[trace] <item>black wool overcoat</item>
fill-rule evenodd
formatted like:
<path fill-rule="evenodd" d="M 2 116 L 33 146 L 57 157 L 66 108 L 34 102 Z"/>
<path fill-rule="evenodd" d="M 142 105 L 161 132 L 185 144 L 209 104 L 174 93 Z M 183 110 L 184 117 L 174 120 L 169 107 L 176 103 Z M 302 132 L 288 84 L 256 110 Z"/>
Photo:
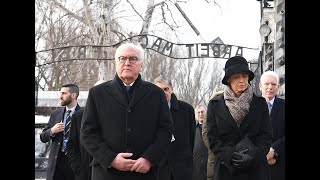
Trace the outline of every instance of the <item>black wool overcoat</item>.
<path fill-rule="evenodd" d="M 249 113 L 244 118 L 239 128 L 229 111 L 225 103 L 223 94 L 218 96 L 217 96 L 209 101 L 207 112 L 207 124 L 209 145 L 215 156 L 214 169 L 214 180 L 270 180 L 270 171 L 267 163 L 266 156 L 272 143 L 272 129 L 267 104 L 264 98 L 259 96 L 253 95 L 250 105 Z M 247 152 L 254 159 L 254 163 L 252 167 L 248 169 L 236 169 L 231 163 L 232 156 L 235 151 L 236 144 L 242 140 L 246 135 L 256 147 L 254 150 Z"/>
<path fill-rule="evenodd" d="M 142 80 L 140 75 L 133 85 L 132 99 L 129 98 L 121 81 L 116 74 L 115 79 L 90 88 L 83 117 L 80 135 L 80 141 L 93 158 L 92 167 L 92 176 L 93 180 L 102 180 L 106 179 L 111 180 L 152 180 L 156 179 L 157 172 L 156 168 L 167 149 L 170 143 L 172 131 L 172 123 L 170 113 L 164 93 L 162 89 L 151 83 Z M 153 164 L 148 173 L 140 173 L 128 171 L 120 171 L 109 166 L 117 154 L 122 152 L 129 152 L 133 153 L 132 159 L 137 159 L 140 157 L 147 159 Z"/>

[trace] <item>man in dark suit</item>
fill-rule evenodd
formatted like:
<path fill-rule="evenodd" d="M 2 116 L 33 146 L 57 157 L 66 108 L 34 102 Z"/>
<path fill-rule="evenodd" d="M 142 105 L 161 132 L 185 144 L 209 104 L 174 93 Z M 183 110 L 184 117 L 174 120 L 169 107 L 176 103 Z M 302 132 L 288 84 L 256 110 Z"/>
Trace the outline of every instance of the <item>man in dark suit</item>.
<path fill-rule="evenodd" d="M 92 160 L 92 158 L 90 155 L 80 143 L 80 131 L 83 113 L 84 109 L 83 108 L 74 113 L 71 119 L 71 126 L 69 138 L 67 146 L 69 160 L 71 164 L 71 168 L 72 168 L 75 174 L 75 179 L 78 180 L 91 180 L 91 169 L 90 164 Z M 96 82 L 94 86 L 102 83 L 106 81 L 100 80 Z"/>
<path fill-rule="evenodd" d="M 184 101 L 178 100 L 173 91 L 173 87 L 170 81 L 160 76 L 154 80 L 154 83 L 164 91 L 169 106 L 174 127 L 172 141 L 169 147 L 168 154 L 164 156 L 160 164 L 159 169 L 159 175 L 158 180 L 192 180 L 193 160 L 193 151 L 195 135 L 195 119 L 194 110 L 192 106 Z"/>
<path fill-rule="evenodd" d="M 208 154 L 208 150 L 206 146 L 205 145 L 202 134 L 202 126 L 203 122 L 206 117 L 206 107 L 203 105 L 197 105 L 195 108 L 195 119 L 197 120 L 196 125 L 195 146 L 194 144 L 193 157 L 194 164 L 193 173 L 193 180 L 206 180 L 207 178 L 207 172 Z"/>
<path fill-rule="evenodd" d="M 263 97 L 265 98 L 269 106 L 270 116 L 271 121 L 273 130 L 273 141 L 268 154 L 267 155 L 267 161 L 270 167 L 271 175 L 271 180 L 285 180 L 285 100 L 280 98 L 276 96 L 280 88 L 278 75 L 273 71 L 267 71 L 262 74 L 260 80 L 259 87 Z"/>
<path fill-rule="evenodd" d="M 169 109 L 162 89 L 151 83 L 141 79 L 140 70 L 141 72 L 144 55 L 142 47 L 131 43 L 127 43 L 119 46 L 115 53 L 116 74 L 114 79 L 91 88 L 89 92 L 84 112 L 80 134 L 80 142 L 93 158 L 92 164 L 92 180 L 151 180 L 155 180 L 157 176 L 157 167 L 162 157 L 165 153 L 170 143 L 172 132 L 172 123 Z"/>
<path fill-rule="evenodd" d="M 67 84 L 62 86 L 60 92 L 60 96 L 61 106 L 65 107 L 56 110 L 51 113 L 49 120 L 47 124 L 40 135 L 40 138 L 43 143 L 45 143 L 51 140 L 52 141 L 51 146 L 48 163 L 47 170 L 47 180 L 75 180 L 74 174 L 70 166 L 69 159 L 67 155 L 67 150 L 66 145 L 68 141 L 69 126 L 69 122 L 74 112 L 80 109 L 80 107 L 77 102 L 77 99 L 79 95 L 79 88 L 74 84 Z"/>

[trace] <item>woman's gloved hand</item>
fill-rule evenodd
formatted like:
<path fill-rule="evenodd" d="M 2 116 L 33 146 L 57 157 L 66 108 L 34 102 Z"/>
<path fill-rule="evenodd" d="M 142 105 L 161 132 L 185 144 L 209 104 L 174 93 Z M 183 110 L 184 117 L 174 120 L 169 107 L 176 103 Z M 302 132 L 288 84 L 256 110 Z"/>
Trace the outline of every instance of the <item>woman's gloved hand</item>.
<path fill-rule="evenodd" d="M 234 152 L 233 156 L 232 157 L 231 161 L 234 167 L 241 169 L 246 168 L 248 168 L 252 166 L 253 164 L 253 159 L 250 155 L 240 152 Z"/>

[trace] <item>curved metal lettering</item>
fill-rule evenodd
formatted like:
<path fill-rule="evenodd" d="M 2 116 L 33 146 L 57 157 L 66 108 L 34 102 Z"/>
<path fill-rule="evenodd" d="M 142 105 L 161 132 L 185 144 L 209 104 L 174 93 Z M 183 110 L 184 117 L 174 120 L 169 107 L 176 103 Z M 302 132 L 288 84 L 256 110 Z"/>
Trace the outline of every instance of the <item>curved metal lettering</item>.
<path fill-rule="evenodd" d="M 40 51 L 36 52 L 36 59 L 41 61 L 46 63 L 40 64 L 35 65 L 40 66 L 54 63 L 63 61 L 84 60 L 114 60 L 114 49 L 118 47 L 121 44 L 128 42 L 138 43 L 145 49 L 153 50 L 154 51 L 170 58 L 177 59 L 207 58 L 217 58 L 228 59 L 232 56 L 236 55 L 243 56 L 243 49 L 260 50 L 257 48 L 251 48 L 225 44 L 209 43 L 178 44 L 170 42 L 167 40 L 154 35 L 143 34 L 145 35 L 138 35 L 130 37 L 112 45 L 101 46 L 93 45 L 69 46 L 50 49 Z M 175 54 L 175 51 L 180 52 Z"/>

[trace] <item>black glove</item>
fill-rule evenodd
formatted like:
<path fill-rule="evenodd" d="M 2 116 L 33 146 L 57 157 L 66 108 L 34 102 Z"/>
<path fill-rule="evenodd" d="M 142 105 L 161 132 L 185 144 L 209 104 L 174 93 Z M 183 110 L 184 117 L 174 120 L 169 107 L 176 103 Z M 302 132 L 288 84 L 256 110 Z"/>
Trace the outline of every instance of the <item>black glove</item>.
<path fill-rule="evenodd" d="M 241 169 L 246 168 L 248 168 L 252 166 L 253 164 L 253 158 L 249 155 L 244 153 L 238 152 L 234 152 L 233 156 L 232 157 L 231 161 L 234 167 Z"/>

